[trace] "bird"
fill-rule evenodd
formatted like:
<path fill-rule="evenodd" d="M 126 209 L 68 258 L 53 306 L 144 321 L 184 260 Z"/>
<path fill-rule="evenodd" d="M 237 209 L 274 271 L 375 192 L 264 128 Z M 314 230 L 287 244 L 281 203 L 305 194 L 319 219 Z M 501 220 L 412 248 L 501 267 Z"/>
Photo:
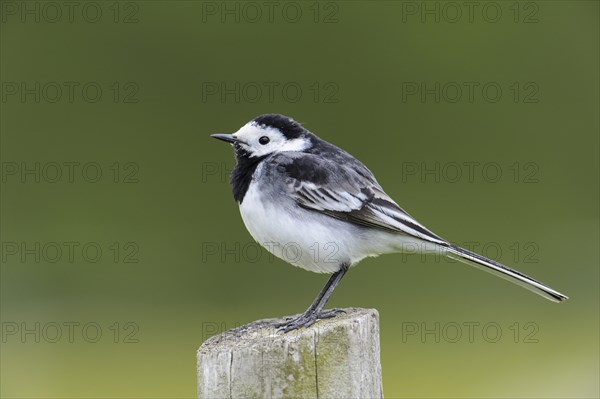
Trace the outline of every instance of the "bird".
<path fill-rule="evenodd" d="M 554 302 L 564 302 L 568 297 L 540 282 L 500 263 L 460 247 L 442 238 L 421 224 L 387 195 L 370 170 L 349 153 L 319 137 L 292 118 L 278 114 L 263 114 L 249 121 L 233 134 L 216 133 L 210 137 L 232 144 L 236 159 L 236 165 L 231 174 L 233 196 L 238 205 L 243 222 L 253 238 L 274 255 L 293 265 L 312 272 L 330 274 L 329 279 L 306 311 L 295 317 L 289 317 L 275 327 L 286 332 L 310 326 L 320 319 L 330 318 L 344 311 L 340 309 L 325 310 L 325 305 L 348 270 L 365 258 L 392 253 L 412 252 L 440 254 L 490 272 L 522 286 Z"/>

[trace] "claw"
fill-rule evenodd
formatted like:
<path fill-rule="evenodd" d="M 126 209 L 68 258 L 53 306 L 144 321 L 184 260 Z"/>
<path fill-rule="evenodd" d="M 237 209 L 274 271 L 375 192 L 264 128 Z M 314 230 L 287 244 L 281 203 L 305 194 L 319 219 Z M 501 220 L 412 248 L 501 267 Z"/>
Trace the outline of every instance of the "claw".
<path fill-rule="evenodd" d="M 287 332 L 303 327 L 308 327 L 312 325 L 318 319 L 314 313 L 309 315 L 305 314 L 300 316 L 275 325 L 276 328 L 285 332 Z"/>
<path fill-rule="evenodd" d="M 345 310 L 336 308 L 337 309 L 332 309 L 323 311 L 319 314 L 317 318 L 320 319 L 324 319 L 336 317 L 338 315 L 346 312 Z"/>
<path fill-rule="evenodd" d="M 309 313 L 305 313 L 295 318 L 287 318 L 285 322 L 275 324 L 275 328 L 287 332 L 295 330 L 299 328 L 305 327 L 309 327 L 314 324 L 317 320 L 322 319 L 326 319 L 335 317 L 341 313 L 345 313 L 344 309 L 330 309 L 332 310 L 321 311 L 318 315 L 314 312 Z"/>

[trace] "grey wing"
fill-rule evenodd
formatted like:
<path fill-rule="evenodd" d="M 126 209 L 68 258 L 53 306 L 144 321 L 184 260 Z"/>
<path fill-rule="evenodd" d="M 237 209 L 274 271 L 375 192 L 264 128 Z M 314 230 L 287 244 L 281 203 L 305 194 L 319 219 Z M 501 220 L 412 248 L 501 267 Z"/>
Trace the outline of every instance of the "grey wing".
<path fill-rule="evenodd" d="M 289 193 L 301 207 L 323 213 L 335 218 L 359 225 L 414 236 L 432 242 L 443 244 L 447 242 L 423 226 L 399 206 L 385 193 L 372 174 L 366 167 L 356 160 L 343 164 L 331 161 L 317 155 L 309 154 L 303 154 L 287 158 L 286 162 L 281 163 L 286 182 L 285 186 Z"/>

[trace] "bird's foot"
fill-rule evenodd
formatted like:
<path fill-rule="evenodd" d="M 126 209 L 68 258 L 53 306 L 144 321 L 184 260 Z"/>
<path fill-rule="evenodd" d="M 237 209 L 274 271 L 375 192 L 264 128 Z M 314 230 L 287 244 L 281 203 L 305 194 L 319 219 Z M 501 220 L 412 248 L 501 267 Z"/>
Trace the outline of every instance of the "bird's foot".
<path fill-rule="evenodd" d="M 345 313 L 344 309 L 331 309 L 329 310 L 324 310 L 317 314 L 317 312 L 307 312 L 295 318 L 289 318 L 284 322 L 275 324 L 275 327 L 280 330 L 286 332 L 292 331 L 304 327 L 308 327 L 314 324 L 317 320 L 322 319 L 332 318 L 336 316 L 341 313 Z"/>

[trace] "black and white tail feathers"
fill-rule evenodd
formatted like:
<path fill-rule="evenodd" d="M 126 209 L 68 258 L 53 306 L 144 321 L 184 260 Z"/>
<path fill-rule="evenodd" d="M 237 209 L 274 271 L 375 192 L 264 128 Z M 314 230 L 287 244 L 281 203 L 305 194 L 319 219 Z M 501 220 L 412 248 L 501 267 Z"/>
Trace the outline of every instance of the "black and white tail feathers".
<path fill-rule="evenodd" d="M 486 258 L 478 254 L 469 251 L 454 245 L 447 246 L 448 256 L 452 258 L 486 271 L 512 282 L 521 286 L 554 302 L 562 302 L 568 299 L 568 297 L 539 282 L 534 279 L 495 261 Z"/>

